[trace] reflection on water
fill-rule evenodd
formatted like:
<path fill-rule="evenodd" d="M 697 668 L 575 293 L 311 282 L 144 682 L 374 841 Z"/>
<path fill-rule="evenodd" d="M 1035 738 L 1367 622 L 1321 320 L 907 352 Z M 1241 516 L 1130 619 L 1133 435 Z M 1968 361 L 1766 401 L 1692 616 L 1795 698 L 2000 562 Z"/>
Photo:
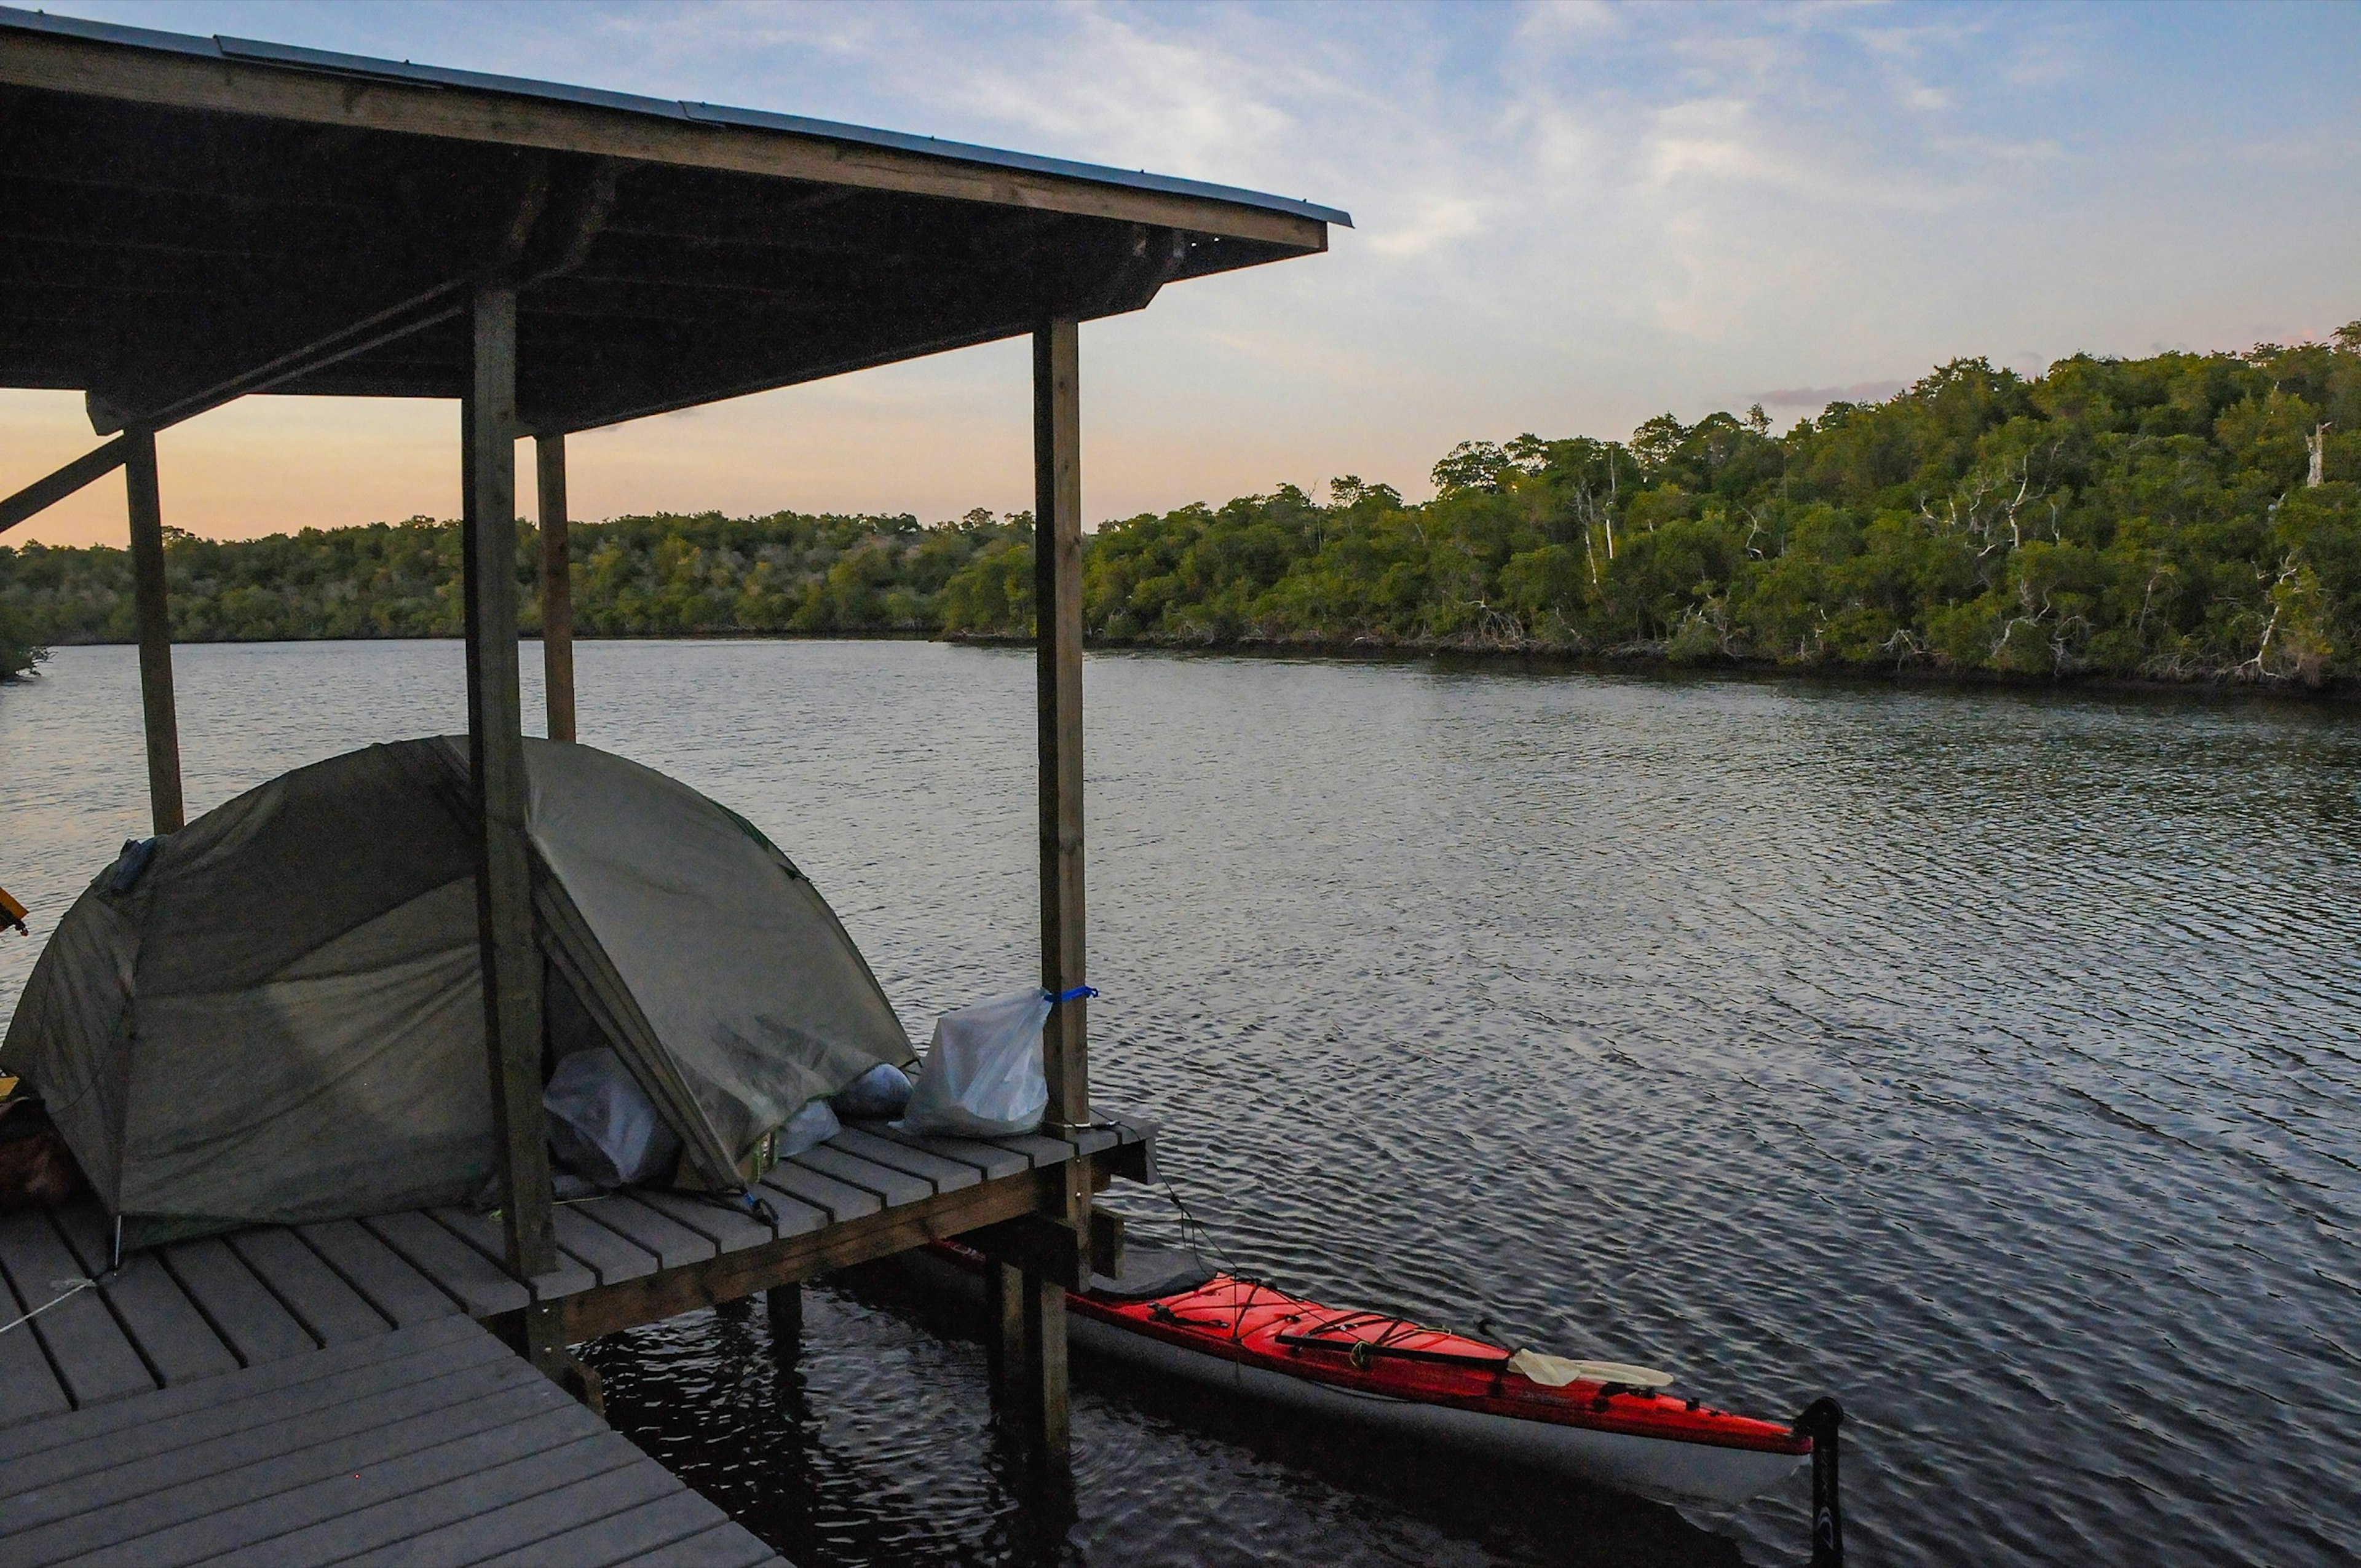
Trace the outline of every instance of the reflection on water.
<path fill-rule="evenodd" d="M 1848 1405 L 1848 1535 L 1865 1562 L 2331 1563 L 2361 1551 L 2361 1265 L 2352 1244 L 2361 1136 L 2356 726 L 2346 712 L 2289 706 L 1119 655 L 1089 661 L 1094 1083 L 1164 1121 L 1164 1169 L 1243 1266 L 1324 1299 L 1392 1308 L 1510 1342 L 1670 1365 L 1718 1401 L 1782 1416 L 1825 1390 Z M 1034 970 L 1031 664 L 1025 655 L 907 644 L 706 643 L 583 646 L 583 737 L 686 777 L 763 825 L 830 895 L 912 1026 Z M 880 1280 L 813 1291 L 802 1360 L 783 1381 L 761 1317 L 692 1316 L 599 1346 L 616 1420 L 802 1563 L 1032 1561 L 1039 1526 L 992 1440 L 979 1352 Z M 1050 1553 L 1082 1562 L 1543 1562 L 1798 1560 L 1804 1484 L 1730 1512 L 1649 1510 L 1371 1464 L 1312 1435 L 1204 1420 L 1149 1390 L 1090 1386 L 1077 1402 L 1075 1515 Z M 182 723 L 194 806 L 350 743 L 456 727 L 464 707 L 456 647 L 378 644 L 181 650 Z M 36 934 L 144 817 L 131 652 L 65 650 L 44 682 L 0 694 L 0 881 L 36 905 Z M 12 1005 L 33 945 L 0 938 L 0 1012 Z M 1166 1206 L 1130 1199 L 1143 1239 L 1159 1240 Z"/>

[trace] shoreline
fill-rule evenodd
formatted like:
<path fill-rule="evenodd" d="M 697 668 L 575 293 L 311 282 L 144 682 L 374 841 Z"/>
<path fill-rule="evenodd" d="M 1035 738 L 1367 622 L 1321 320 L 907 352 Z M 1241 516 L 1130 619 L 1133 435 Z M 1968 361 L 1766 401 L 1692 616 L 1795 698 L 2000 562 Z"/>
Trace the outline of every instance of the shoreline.
<path fill-rule="evenodd" d="M 1907 665 L 1883 667 L 1834 663 L 1801 665 L 1721 656 L 1675 661 L 1652 646 L 1600 651 L 1420 641 L 1246 639 L 1184 641 L 1087 639 L 1084 647 L 1093 652 L 1433 664 L 1474 669 L 1519 667 L 1530 673 L 1644 675 L 1739 675 L 1767 682 L 1867 684 L 1898 687 L 2198 696 L 2337 707 L 2361 701 L 2361 680 L 2334 676 L 2311 686 L 2290 679 L 2139 676 L 2096 671 L 2042 675 L 1985 670 L 1960 671 Z M 578 634 L 576 643 L 651 641 L 918 641 L 985 648 L 1033 648 L 1034 639 L 1023 636 L 859 629 L 818 631 L 765 630 Z M 185 640 L 177 646 L 258 646 L 287 643 L 456 641 L 456 635 L 384 635 L 367 637 L 302 637 Z M 59 641 L 49 648 L 136 646 L 129 639 Z M 38 664 L 0 685 L 40 678 Z M 525 631 L 521 641 L 541 641 L 537 631 Z"/>

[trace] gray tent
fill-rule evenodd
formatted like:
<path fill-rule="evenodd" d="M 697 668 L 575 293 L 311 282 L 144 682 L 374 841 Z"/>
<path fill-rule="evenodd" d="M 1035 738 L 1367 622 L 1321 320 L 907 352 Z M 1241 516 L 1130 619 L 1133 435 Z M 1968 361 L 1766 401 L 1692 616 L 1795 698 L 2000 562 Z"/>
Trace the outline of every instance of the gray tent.
<path fill-rule="evenodd" d="M 245 1223 L 313 1221 L 465 1201 L 489 1185 L 493 1144 L 463 738 L 375 746 L 297 770 L 225 803 L 168 838 L 129 846 L 62 919 L 24 990 L 0 1058 L 38 1089 L 86 1174 L 133 1244 Z M 685 1177 L 729 1189 L 763 1138 L 813 1097 L 834 1093 L 880 1061 L 907 1066 L 914 1055 L 883 990 L 828 905 L 784 855 L 746 821 L 677 781 L 590 747 L 526 740 L 537 926 L 549 977 L 552 1048 L 610 1046 L 683 1143 Z"/>

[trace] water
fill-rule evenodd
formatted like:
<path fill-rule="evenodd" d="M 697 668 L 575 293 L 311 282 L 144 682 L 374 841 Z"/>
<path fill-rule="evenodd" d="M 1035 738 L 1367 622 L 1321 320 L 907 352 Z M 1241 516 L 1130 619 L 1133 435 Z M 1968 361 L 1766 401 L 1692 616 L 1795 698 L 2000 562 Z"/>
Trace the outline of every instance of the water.
<path fill-rule="evenodd" d="M 2361 1069 L 2357 728 L 2349 711 L 2256 704 L 1112 655 L 1088 663 L 1094 1083 L 1165 1121 L 1164 1168 L 1242 1266 L 1336 1301 L 1386 1305 L 1516 1343 L 1667 1365 L 1719 1400 L 1783 1416 L 1825 1390 L 1847 1403 L 1849 1537 L 1861 1563 L 2312 1564 L 2361 1554 Z M 601 1344 L 617 1423 L 801 1563 L 997 1563 L 1051 1553 L 1086 1563 L 1797 1562 L 1805 1534 L 1802 1483 L 1737 1510 L 1670 1512 L 1375 1466 L 1359 1452 L 1120 1387 L 1081 1391 L 1071 1528 L 1024 1505 L 986 1422 L 982 1352 L 884 1281 L 812 1290 L 802 1364 L 779 1373 L 762 1319 L 702 1313 Z M 1031 664 L 1027 655 L 917 644 L 588 644 L 580 649 L 583 737 L 680 774 L 763 825 L 829 893 L 917 1034 L 939 1009 L 1021 985 L 1036 968 Z M 462 666 L 448 643 L 188 648 L 178 654 L 189 796 L 196 808 L 315 755 L 462 722 Z M 37 934 L 144 817 L 136 675 L 128 649 L 62 650 L 39 681 L 0 694 L 0 880 L 36 907 Z M 0 938 L 0 1014 L 14 1005 L 34 944 Z M 1128 1202 L 1151 1240 L 1166 1209 Z"/>

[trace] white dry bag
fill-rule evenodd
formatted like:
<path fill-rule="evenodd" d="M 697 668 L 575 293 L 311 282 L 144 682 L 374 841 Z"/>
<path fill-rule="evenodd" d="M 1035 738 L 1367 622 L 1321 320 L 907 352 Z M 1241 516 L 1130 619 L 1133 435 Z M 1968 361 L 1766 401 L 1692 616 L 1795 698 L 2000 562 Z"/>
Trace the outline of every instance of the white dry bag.
<path fill-rule="evenodd" d="M 950 1012 L 939 1017 L 899 1127 L 912 1134 L 926 1135 L 996 1136 L 1031 1133 L 1039 1126 L 1049 1101 L 1042 1058 L 1042 1029 L 1052 1007 L 1052 998 L 1038 988 L 1013 996 Z"/>

